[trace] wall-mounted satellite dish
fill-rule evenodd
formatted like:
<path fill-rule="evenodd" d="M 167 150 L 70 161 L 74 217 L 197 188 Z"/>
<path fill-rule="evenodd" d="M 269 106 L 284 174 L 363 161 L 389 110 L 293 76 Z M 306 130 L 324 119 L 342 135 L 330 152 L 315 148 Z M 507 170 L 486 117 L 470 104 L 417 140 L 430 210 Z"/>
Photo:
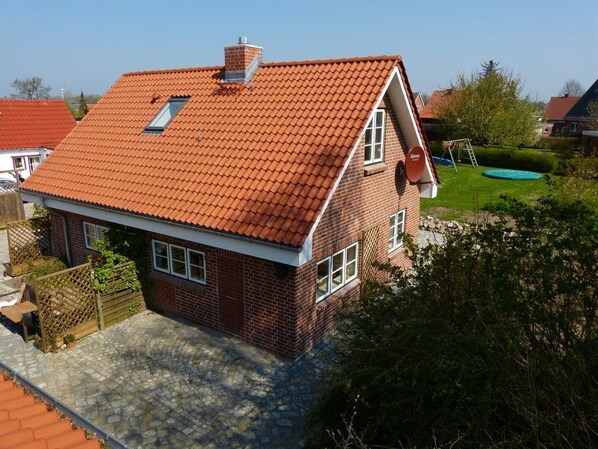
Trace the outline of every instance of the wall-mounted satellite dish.
<path fill-rule="evenodd" d="M 409 181 L 414 184 L 419 182 L 423 174 L 425 167 L 425 153 L 422 147 L 418 146 L 414 146 L 408 151 L 405 164 L 406 176 Z"/>

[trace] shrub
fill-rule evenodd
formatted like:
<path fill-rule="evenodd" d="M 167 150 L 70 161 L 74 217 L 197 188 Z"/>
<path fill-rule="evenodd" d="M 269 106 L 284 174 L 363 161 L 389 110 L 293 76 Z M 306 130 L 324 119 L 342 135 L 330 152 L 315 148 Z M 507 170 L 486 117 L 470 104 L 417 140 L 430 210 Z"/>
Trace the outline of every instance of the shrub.
<path fill-rule="evenodd" d="M 35 267 L 34 270 L 27 275 L 27 279 L 31 282 L 33 279 L 37 278 L 64 270 L 67 268 L 66 264 L 59 259 L 54 257 L 45 257 L 43 263 Z"/>
<path fill-rule="evenodd" d="M 474 227 L 458 235 L 448 235 L 446 244 L 418 249 L 408 244 L 411 270 L 384 266 L 394 281 L 392 285 L 373 284 L 343 317 L 347 320 L 337 334 L 337 345 L 327 378 L 326 392 L 310 417 L 310 424 L 323 429 L 321 447 L 332 447 L 331 436 L 346 431 L 348 422 L 360 441 L 372 447 L 417 448 L 596 448 L 598 423 L 598 279 L 598 215 L 581 202 L 564 203 L 548 197 L 535 206 L 509 200 L 494 207 L 495 221 Z"/>
<path fill-rule="evenodd" d="M 576 149 L 579 148 L 579 139 L 575 137 L 540 137 L 537 144 L 537 148 L 552 150 L 558 153 L 563 157 L 571 158 Z"/>
<path fill-rule="evenodd" d="M 474 152 L 479 165 L 500 168 L 533 171 L 543 173 L 550 173 L 554 172 L 558 165 L 558 160 L 553 155 L 547 154 L 543 154 L 528 150 L 521 150 L 506 148 L 499 148 L 493 147 L 487 148 L 475 147 Z M 443 150 L 441 145 L 431 145 L 432 154 L 435 156 L 442 156 Z M 453 151 L 453 158 L 457 154 Z"/>

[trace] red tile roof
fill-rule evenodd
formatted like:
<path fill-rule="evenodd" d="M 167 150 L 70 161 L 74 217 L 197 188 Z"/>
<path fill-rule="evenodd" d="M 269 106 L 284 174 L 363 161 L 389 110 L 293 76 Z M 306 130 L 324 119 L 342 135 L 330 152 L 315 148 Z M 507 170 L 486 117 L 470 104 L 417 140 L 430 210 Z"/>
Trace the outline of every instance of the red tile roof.
<path fill-rule="evenodd" d="M 568 113 L 581 97 L 577 96 L 569 96 L 565 97 L 551 97 L 551 98 L 546 106 L 544 116 L 546 120 L 559 121 L 563 120 L 564 116 Z"/>
<path fill-rule="evenodd" d="M 7 379 L 0 372 L 0 449 L 100 449 L 100 442 L 94 438 L 88 439 L 84 430 L 74 428 L 70 420 L 62 417 L 59 413 L 12 381 Z"/>
<path fill-rule="evenodd" d="M 452 89 L 447 89 L 445 90 L 437 90 L 433 92 L 425 106 L 420 112 L 420 117 L 423 119 L 439 119 L 439 110 L 445 100 L 445 97 L 452 94 Z"/>
<path fill-rule="evenodd" d="M 0 149 L 39 148 L 55 148 L 77 124 L 63 100 L 28 100 L 0 99 Z"/>
<path fill-rule="evenodd" d="M 213 67 L 131 73 L 123 75 L 78 126 L 21 187 L 26 190 L 151 217 L 298 247 L 303 244 L 314 223 L 394 68 L 402 69 L 398 55 L 364 58 L 263 64 L 247 86 L 222 84 L 223 67 Z M 144 130 L 171 96 L 189 96 L 189 100 L 160 136 L 144 134 Z"/>

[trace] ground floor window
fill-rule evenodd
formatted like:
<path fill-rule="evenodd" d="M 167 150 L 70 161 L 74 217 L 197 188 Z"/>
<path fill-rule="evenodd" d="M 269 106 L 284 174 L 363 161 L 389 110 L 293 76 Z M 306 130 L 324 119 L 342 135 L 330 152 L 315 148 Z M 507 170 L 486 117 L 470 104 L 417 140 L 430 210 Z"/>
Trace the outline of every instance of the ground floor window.
<path fill-rule="evenodd" d="M 91 223 L 83 222 L 84 235 L 85 239 L 85 246 L 89 249 L 94 250 L 94 245 L 96 241 L 102 239 L 109 228 Z"/>
<path fill-rule="evenodd" d="M 317 293 L 316 298 L 318 302 L 325 298 L 353 280 L 357 278 L 358 243 L 354 243 L 348 247 L 319 262 L 317 266 Z"/>
<path fill-rule="evenodd" d="M 152 240 L 152 251 L 153 265 L 155 270 L 159 271 L 200 283 L 205 284 L 206 280 L 205 254 L 202 252 L 172 244 L 165 243 L 157 240 Z"/>
<path fill-rule="evenodd" d="M 405 210 L 402 210 L 390 216 L 389 240 L 388 238 L 389 252 L 390 252 L 402 246 L 403 244 L 403 235 L 405 228 Z"/>

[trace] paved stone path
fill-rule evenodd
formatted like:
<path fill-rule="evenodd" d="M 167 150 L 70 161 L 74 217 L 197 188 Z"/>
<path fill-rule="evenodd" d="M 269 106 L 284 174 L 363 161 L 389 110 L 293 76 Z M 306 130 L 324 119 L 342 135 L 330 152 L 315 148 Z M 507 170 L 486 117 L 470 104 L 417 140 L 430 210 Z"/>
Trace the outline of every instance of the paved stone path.
<path fill-rule="evenodd" d="M 305 411 L 318 399 L 326 358 L 330 353 L 330 343 L 324 341 L 297 361 L 283 359 L 222 334 L 148 311 L 79 341 L 76 348 L 46 355 L 31 343 L 27 344 L 5 324 L 0 326 L 0 357 L 1 361 L 133 448 L 292 448 L 301 446 Z"/>

